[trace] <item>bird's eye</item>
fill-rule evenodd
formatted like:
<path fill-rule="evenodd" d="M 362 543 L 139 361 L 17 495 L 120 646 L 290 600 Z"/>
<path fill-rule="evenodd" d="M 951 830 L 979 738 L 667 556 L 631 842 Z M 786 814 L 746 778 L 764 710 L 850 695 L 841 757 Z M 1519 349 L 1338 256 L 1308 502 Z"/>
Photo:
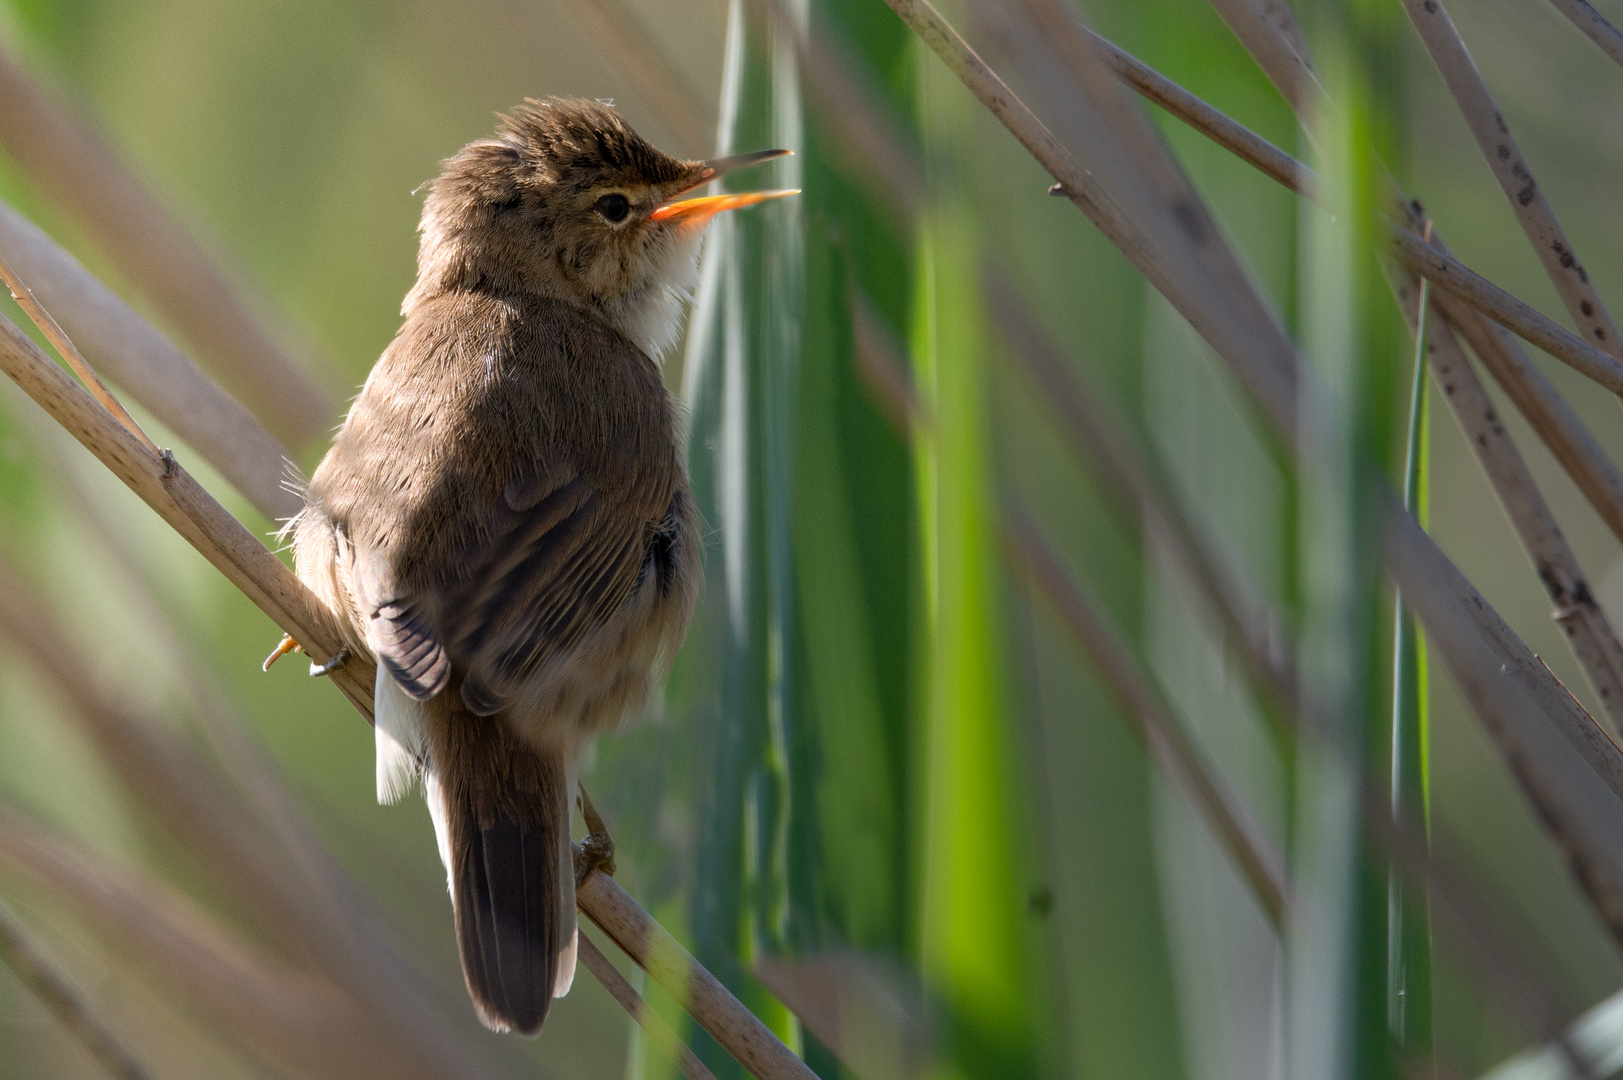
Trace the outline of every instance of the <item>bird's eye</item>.
<path fill-rule="evenodd" d="M 617 193 L 612 193 L 599 198 L 595 204 L 595 209 L 604 220 L 612 224 L 617 224 L 625 220 L 630 211 L 630 203 L 624 195 Z"/>

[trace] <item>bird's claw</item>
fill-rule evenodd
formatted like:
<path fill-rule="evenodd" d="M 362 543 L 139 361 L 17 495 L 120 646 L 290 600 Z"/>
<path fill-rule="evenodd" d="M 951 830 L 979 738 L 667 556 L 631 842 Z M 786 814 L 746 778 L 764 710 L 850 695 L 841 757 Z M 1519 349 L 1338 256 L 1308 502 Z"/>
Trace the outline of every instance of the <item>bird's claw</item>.
<path fill-rule="evenodd" d="M 262 665 L 262 671 L 268 672 L 269 668 L 279 659 L 288 653 L 302 651 L 302 646 L 289 634 L 284 634 L 281 640 L 277 646 L 264 661 Z"/>
<path fill-rule="evenodd" d="M 589 832 L 581 843 L 574 846 L 574 862 L 577 887 L 597 868 L 612 876 L 616 869 L 614 857 L 615 845 L 613 838 L 583 787 L 578 787 L 578 803 Z"/>
<path fill-rule="evenodd" d="M 350 649 L 345 645 L 329 657 L 324 663 L 318 664 L 312 662 L 309 672 L 311 677 L 320 677 L 327 676 L 343 667 L 351 657 Z"/>

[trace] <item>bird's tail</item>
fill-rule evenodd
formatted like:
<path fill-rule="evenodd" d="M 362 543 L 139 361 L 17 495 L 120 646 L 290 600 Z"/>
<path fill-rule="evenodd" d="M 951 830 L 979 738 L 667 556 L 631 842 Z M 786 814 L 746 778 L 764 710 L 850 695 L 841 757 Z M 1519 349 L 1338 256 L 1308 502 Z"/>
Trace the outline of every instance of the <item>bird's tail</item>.
<path fill-rule="evenodd" d="M 461 959 L 467 987 L 482 1021 L 493 1030 L 532 1035 L 539 1031 L 553 998 L 567 993 L 575 971 L 577 934 L 573 864 L 569 839 L 569 793 L 563 752 L 538 750 L 514 734 L 499 716 L 480 717 L 464 709 L 454 686 L 431 702 L 455 712 L 430 724 L 432 748 L 425 786 L 449 880 Z"/>

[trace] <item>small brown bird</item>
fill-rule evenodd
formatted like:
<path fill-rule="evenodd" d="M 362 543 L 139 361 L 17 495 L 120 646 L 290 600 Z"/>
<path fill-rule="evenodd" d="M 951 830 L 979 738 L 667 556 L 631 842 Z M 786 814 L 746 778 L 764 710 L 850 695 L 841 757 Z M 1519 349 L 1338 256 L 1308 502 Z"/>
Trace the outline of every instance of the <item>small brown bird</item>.
<path fill-rule="evenodd" d="M 305 510 L 289 525 L 299 577 L 341 617 L 350 649 L 376 655 L 377 798 L 392 803 L 421 775 L 447 873 L 466 983 L 481 1018 L 492 1029 L 534 1034 L 573 979 L 577 938 L 569 822 L 573 772 L 585 743 L 641 707 L 683 639 L 700 583 L 698 524 L 681 451 L 677 403 L 662 384 L 657 361 L 674 340 L 696 275 L 701 233 L 716 213 L 792 192 L 683 198 L 723 173 L 784 154 L 772 150 L 705 162 L 673 159 L 641 139 L 611 106 L 584 100 L 529 101 L 503 118 L 495 137 L 473 142 L 447 161 L 425 198 L 416 284 L 403 303 L 404 324 L 373 370 L 307 489 Z"/>

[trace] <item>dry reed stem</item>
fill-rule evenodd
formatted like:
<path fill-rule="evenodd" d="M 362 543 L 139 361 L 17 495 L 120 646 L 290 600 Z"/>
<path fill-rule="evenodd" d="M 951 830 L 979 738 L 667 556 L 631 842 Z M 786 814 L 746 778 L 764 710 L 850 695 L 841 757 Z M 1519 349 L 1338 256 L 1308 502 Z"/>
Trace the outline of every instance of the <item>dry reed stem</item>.
<path fill-rule="evenodd" d="M 218 387 L 193 361 L 135 312 L 33 223 L 0 201 L 0 251 L 72 337 L 93 357 L 109 378 L 215 468 L 266 517 L 276 522 L 297 513 L 303 502 L 288 486 L 289 453 L 252 413 Z"/>
<path fill-rule="evenodd" d="M 319 663 L 331 657 L 342 645 L 334 618 L 284 564 L 207 493 L 175 460 L 155 457 L 8 320 L 0 319 L 0 368 L 27 393 L 286 632 L 292 634 Z M 365 658 L 355 657 L 331 678 L 369 719 L 375 666 Z"/>
<path fill-rule="evenodd" d="M 1054 412 L 1074 454 L 1084 463 L 1127 521 L 1144 521 L 1163 537 L 1215 617 L 1224 636 L 1240 644 L 1235 651 L 1251 685 L 1260 692 L 1277 738 L 1284 747 L 1292 741 L 1292 719 L 1299 697 L 1294 652 L 1282 618 L 1225 567 L 1214 546 L 1189 517 L 1154 464 L 1152 455 L 1108 409 L 1092 399 L 1068 369 L 1055 342 L 1041 330 L 1036 317 L 1000 272 L 983 272 L 983 292 L 991 315 L 1014 360 L 1040 392 L 1041 399 Z"/>
<path fill-rule="evenodd" d="M 580 960 L 643 1030 L 654 1044 L 674 1061 L 689 1080 L 715 1080 L 714 1076 L 677 1034 L 649 1005 L 586 934 L 580 933 L 578 953 Z"/>
<path fill-rule="evenodd" d="M 620 886 L 600 870 L 593 870 L 576 890 L 582 911 L 619 947 L 685 1007 L 693 1018 L 749 1072 L 760 1080 L 816 1080 L 815 1074 L 653 919 Z"/>
<path fill-rule="evenodd" d="M 700 104 L 700 97 L 636 15 L 616 0 L 571 0 L 570 6 L 586 25 L 589 38 L 610 62 L 613 70 L 628 79 L 643 101 L 680 142 L 682 155 L 706 156 L 714 146 L 712 113 Z"/>
<path fill-rule="evenodd" d="M 1313 171 L 1280 148 L 1239 123 L 1089 28 L 1081 27 L 1111 70 L 1136 92 L 1291 190 L 1309 196 L 1318 187 L 1317 178 Z"/>
<path fill-rule="evenodd" d="M 338 411 L 335 404 L 266 329 L 253 301 L 221 271 L 220 266 L 121 161 L 95 129 L 35 83 L 8 48 L 0 49 L 0 143 L 42 192 L 62 206 L 120 270 L 197 350 L 198 358 L 283 441 L 296 448 L 325 433 Z"/>
<path fill-rule="evenodd" d="M 1004 507 L 1005 541 L 1013 558 L 1035 582 L 1098 669 L 1116 699 L 1120 713 L 1133 719 L 1149 754 L 1164 775 L 1173 781 L 1213 830 L 1275 929 L 1283 929 L 1289 895 L 1282 859 L 1231 792 L 1216 779 L 1162 695 L 1147 678 L 1142 677 L 1136 661 L 1036 529 L 1027 512 L 1012 502 Z"/>
<path fill-rule="evenodd" d="M 152 1075 L 112 1031 L 75 988 L 71 981 L 31 939 L 9 908 L 0 903 L 0 958 L 21 984 L 28 988 L 74 1040 L 111 1075 L 122 1080 L 152 1080 Z"/>
<path fill-rule="evenodd" d="M 1607 733 L 1616 741 L 1623 726 L 1623 650 L 1591 591 L 1582 570 L 1518 449 L 1440 309 L 1426 324 L 1426 355 L 1431 372 L 1555 607 L 1554 617 L 1560 624 L 1579 663 L 1605 709 Z M 1389 280 L 1412 333 L 1418 332 L 1418 280 L 1411 274 L 1388 265 Z"/>
<path fill-rule="evenodd" d="M 1444 80 L 1481 151 L 1580 332 L 1581 339 L 1595 344 L 1615 358 L 1623 359 L 1623 342 L 1613 321 L 1534 178 L 1476 66 L 1440 0 L 1403 0 L 1404 7 Z"/>
<path fill-rule="evenodd" d="M 1509 332 L 1444 292 L 1433 291 L 1433 302 L 1460 333 L 1613 534 L 1623 542 L 1623 476 L 1578 416 Z"/>
<path fill-rule="evenodd" d="M 188 1011 L 296 1075 L 317 1080 L 442 1080 L 447 1074 L 424 1064 L 415 1046 L 403 1043 L 392 1029 L 381 1027 L 373 1015 L 327 980 L 294 970 L 261 952 L 177 893 L 48 833 L 7 808 L 0 808 L 0 866 L 22 877 L 100 936 L 111 950 L 134 958 L 186 1001 Z M 471 1079 L 477 1072 L 470 1066 L 459 1074 Z"/>
<path fill-rule="evenodd" d="M 1508 676 L 1527 687 L 1517 700 L 1534 702 L 1549 723 L 1540 724 L 1530 715 L 1513 718 L 1528 730 L 1500 745 L 1514 769 L 1519 763 L 1514 754 L 1541 753 L 1546 757 L 1519 771 L 1530 798 L 1550 816 L 1547 823 L 1562 844 L 1578 880 L 1619 941 L 1623 943 L 1623 852 L 1614 835 L 1595 827 L 1597 813 L 1623 811 L 1623 754 L 1557 683 L 1428 538 L 1388 490 L 1378 511 L 1387 530 L 1387 564 L 1431 631 L 1465 675 L 1484 685 Z M 1245 327 L 1235 339 L 1206 332 L 1215 320 L 1205 316 L 1216 289 L 1168 296 L 1177 308 L 1200 311 L 1201 322 L 1191 321 L 1248 388 L 1292 448 L 1298 379 L 1312 377 L 1299 369 L 1287 341 L 1285 363 L 1255 363 L 1255 353 L 1273 353 L 1282 335 L 1270 319 L 1257 323 L 1253 313 L 1261 304 L 1227 312 Z M 1016 133 L 1062 183 L 1068 179 L 1056 172 L 1074 164 L 1067 155 L 1056 159 L 1043 141 L 1032 137 L 1032 125 L 1052 139 L 1004 85 L 923 0 L 887 0 L 983 102 Z M 1046 54 L 1053 34 L 1026 33 L 1015 51 L 1023 58 L 1034 58 L 1025 72 L 1034 85 L 1054 92 L 1090 93 L 1097 80 L 1073 85 L 1066 70 Z M 1119 174 L 1111 190 L 1131 188 L 1130 156 L 1113 157 L 1109 142 L 1084 142 L 1094 170 Z M 1157 234 L 1168 247 L 1128 254 L 1153 261 L 1184 262 L 1190 233 L 1166 227 Z M 1597 773 L 1606 780 L 1605 799 L 1580 801 L 1560 785 L 1593 795 L 1584 785 L 1598 781 Z M 1146 200 L 1138 205 L 1166 217 L 1179 215 L 1184 203 Z M 1098 66 L 1090 47 L 1067 52 L 1072 67 Z M 1128 144 L 1136 153 L 1165 154 L 1154 139 L 1138 138 Z M 1116 104 L 1095 95 L 1094 105 L 1115 110 L 1117 123 L 1133 123 Z M 1504 727 L 1502 711 L 1482 714 L 1488 725 Z M 1172 276 L 1158 269 L 1149 279 L 1159 287 Z M 1494 710 L 1504 710 L 1506 699 L 1494 699 Z M 1583 763 L 1572 759 L 1568 750 L 1583 755 Z M 1145 193 L 1155 189 L 1140 177 Z M 1243 276 L 1230 285 L 1244 288 Z M 1436 572 L 1438 561 L 1449 573 Z"/>
<path fill-rule="evenodd" d="M 153 454 L 161 457 L 162 453 L 106 385 L 57 322 L 39 301 L 27 284 L 4 258 L 0 256 L 0 279 L 8 288 L 12 298 L 79 377 L 85 386 L 98 401 L 121 425 Z"/>
<path fill-rule="evenodd" d="M 1246 322 L 1257 314 L 1255 297 L 1236 306 L 1224 281 L 1194 278 L 1200 267 L 1159 257 L 1159 246 L 1122 212 L 1113 195 L 1137 196 L 1132 184 L 1108 193 L 1089 169 L 1085 169 L 926 0 L 886 0 L 888 4 L 988 108 L 1050 174 L 1068 197 L 1201 334 L 1227 357 L 1233 357 L 1238 375 L 1273 420 L 1286 431 L 1294 431 L 1295 376 L 1288 343 L 1283 337 L 1260 339 L 1248 334 Z M 1102 161 L 1110 156 L 1102 151 L 1096 155 Z"/>
<path fill-rule="evenodd" d="M 1623 34 L 1591 5 L 1585 0 L 1550 0 L 1551 4 L 1566 17 L 1619 65 L 1623 65 Z"/>
<path fill-rule="evenodd" d="M 1038 533 L 1024 510 L 1006 505 L 1003 516 L 1007 555 L 1042 586 L 1067 626 L 1106 672 L 1122 706 L 1117 715 L 1133 721 L 1152 761 L 1206 819 L 1275 928 L 1279 928 L 1287 904 L 1283 862 L 1267 840 L 1247 819 L 1242 805 L 1197 752 L 1164 702 L 1145 685 L 1120 674 L 1133 666 L 1081 590 Z M 1192 528 L 1175 532 L 1170 522 L 1186 523 L 1173 502 L 1124 447 L 1110 440 L 1115 427 L 1101 410 L 1089 408 L 1066 375 L 1050 370 L 1052 359 L 1027 357 L 1028 371 L 1057 401 L 1078 454 L 1091 467 L 1129 519 L 1141 515 L 1158 524 L 1187 566 L 1202 565 L 1217 579 L 1222 576 Z M 904 373 L 905 367 L 892 343 L 872 330 L 856 333 L 856 361 L 870 390 L 881 399 L 887 415 L 901 418 L 897 431 L 904 439 L 931 428 Z M 1035 349 L 1021 314 L 998 302 L 999 286 L 988 284 L 994 317 L 1018 355 L 1023 345 Z M 1237 630 L 1244 639 L 1239 651 L 1246 670 L 1277 660 L 1267 642 Z M 1224 606 L 1235 599 L 1226 581 L 1211 596 L 1213 606 Z M 1265 688 L 1276 687 L 1282 674 L 1273 668 L 1258 680 Z M 1294 689 L 1278 703 L 1284 711 L 1296 708 Z M 1241 617 L 1228 611 L 1237 628 Z"/>
<path fill-rule="evenodd" d="M 1212 6 L 1229 26 L 1269 79 L 1297 113 L 1314 106 L 1323 94 L 1305 39 L 1288 5 L 1282 0 L 1212 0 Z"/>
<path fill-rule="evenodd" d="M 1388 232 L 1398 252 L 1413 269 L 1430 280 L 1438 288 L 1452 294 L 1613 393 L 1623 396 L 1623 362 L 1589 343 L 1523 301 L 1495 285 L 1407 229 L 1393 223 Z"/>
<path fill-rule="evenodd" d="M 292 634 L 319 663 L 329 658 L 341 646 L 332 616 L 266 547 L 250 535 L 173 460 L 157 460 L 8 320 L 0 319 L 0 368 L 42 406 L 286 632 Z M 357 655 L 330 676 L 347 698 L 370 721 L 375 664 Z M 775 1043 L 776 1039 L 729 994 L 727 1002 L 709 1002 L 711 1020 L 719 1021 L 726 1032 L 752 1031 L 751 1024 Z M 759 1054 L 752 1041 L 729 1051 Z M 694 977 L 715 983 L 713 976 L 699 968 Z M 798 1062 L 780 1042 L 776 1044 L 780 1054 Z M 813 1075 L 778 1071 L 773 1076 L 809 1076 Z M 595 918 L 595 914 L 585 902 L 582 909 Z"/>

